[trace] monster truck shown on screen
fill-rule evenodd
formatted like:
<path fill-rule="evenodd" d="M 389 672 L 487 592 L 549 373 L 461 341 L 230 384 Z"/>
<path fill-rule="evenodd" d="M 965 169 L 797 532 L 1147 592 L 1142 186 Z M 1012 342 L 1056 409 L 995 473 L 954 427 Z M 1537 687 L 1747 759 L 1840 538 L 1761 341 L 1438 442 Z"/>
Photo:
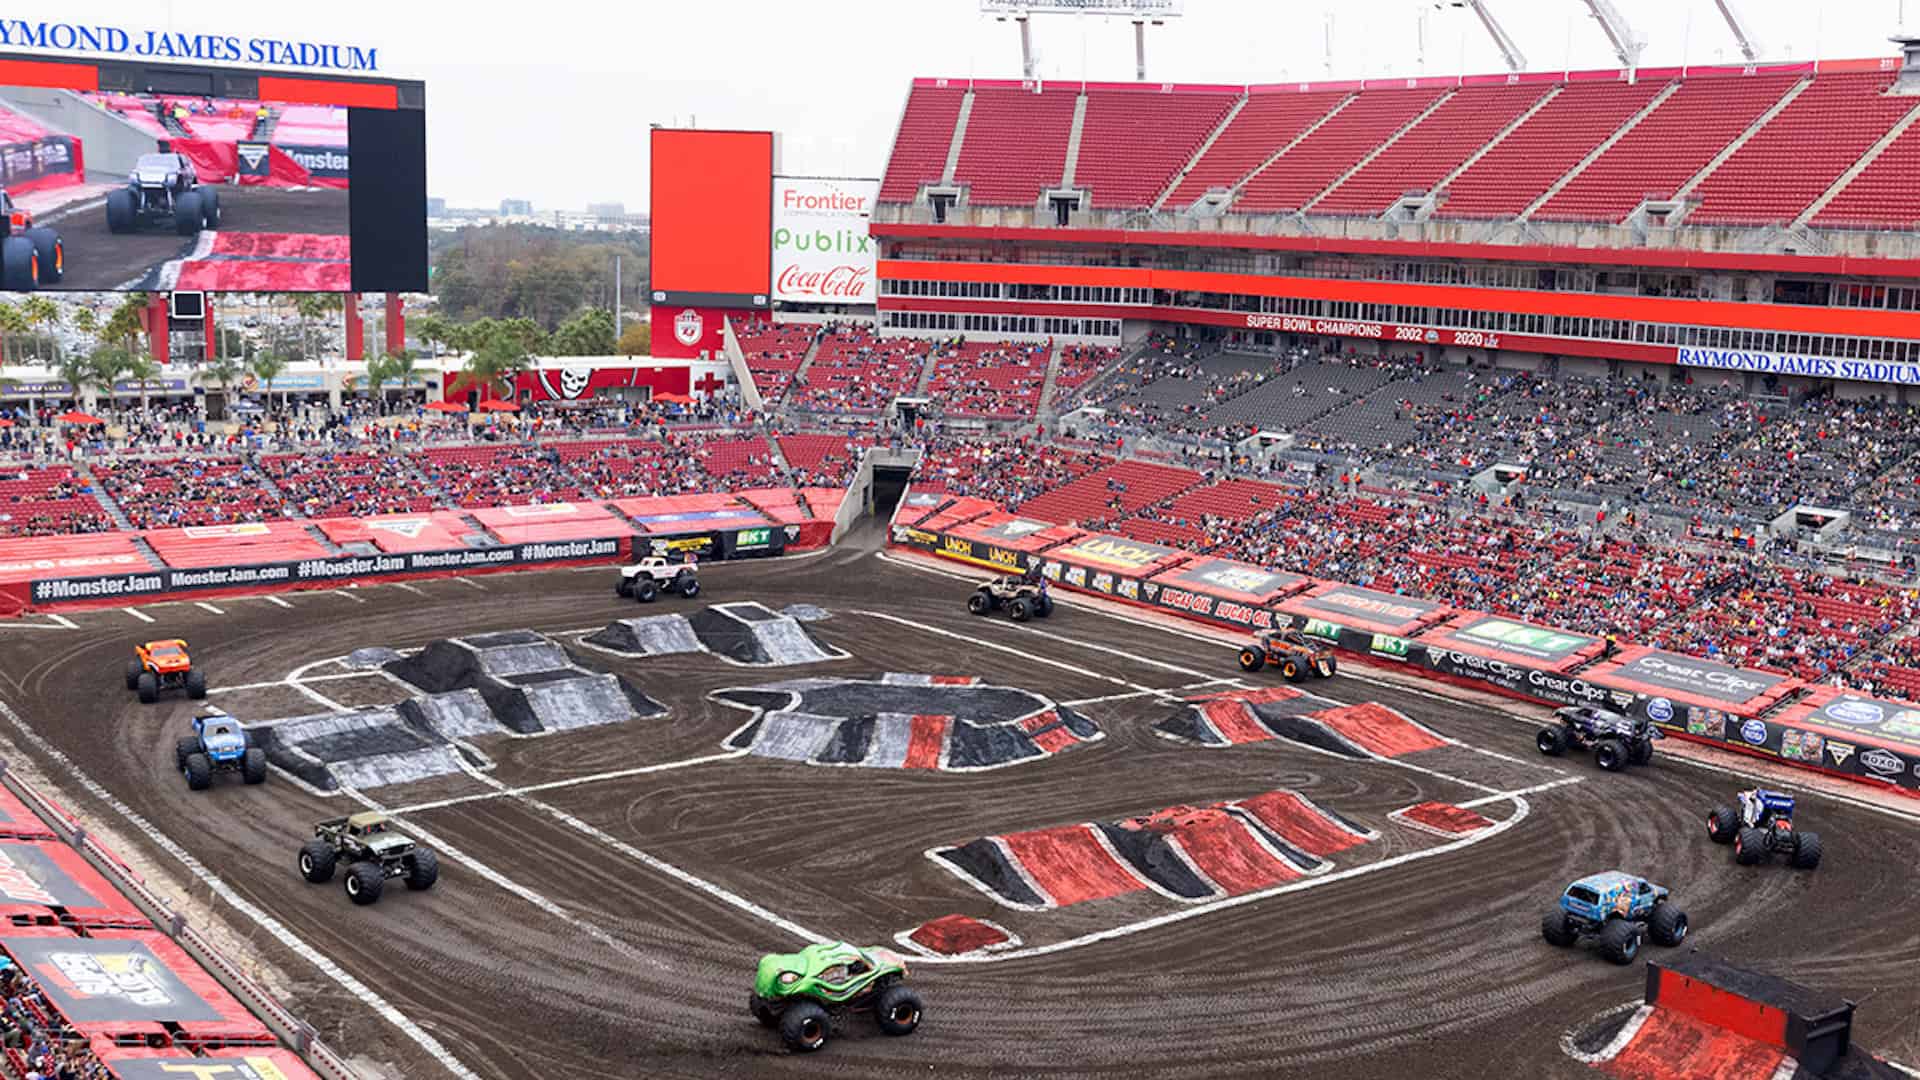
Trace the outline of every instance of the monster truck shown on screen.
<path fill-rule="evenodd" d="M 140 156 L 125 185 L 108 193 L 104 209 L 111 233 L 130 233 L 150 228 L 170 227 L 180 236 L 194 236 L 204 229 L 216 229 L 220 220 L 218 193 L 214 188 L 201 186 L 193 162 L 179 153 L 151 153 Z"/>
<path fill-rule="evenodd" d="M 357 905 L 370 905 L 379 901 L 388 878 L 404 878 L 409 889 L 424 890 L 432 888 L 438 877 L 437 856 L 433 850 L 417 845 L 413 839 L 400 831 L 381 813 L 369 811 L 319 822 L 314 828 L 315 838 L 304 843 L 297 858 L 300 872 L 309 883 L 322 884 L 332 880 L 337 862 L 343 858 L 349 863 L 344 884 L 346 895 Z"/>
<path fill-rule="evenodd" d="M 924 1006 L 918 994 L 904 984 L 908 968 L 899 956 L 885 949 L 856 947 L 840 942 L 816 942 L 793 954 L 765 954 L 759 962 L 749 1003 L 750 1013 L 764 1026 L 778 1029 L 787 1047 L 800 1053 L 821 1049 L 836 1023 L 857 1012 L 869 1009 L 882 1033 L 892 1036 L 909 1035 L 919 1024 Z"/>
<path fill-rule="evenodd" d="M 1541 922 L 1542 937 L 1550 944 L 1561 947 L 1574 945 L 1583 937 L 1595 937 L 1602 955 L 1616 964 L 1627 965 L 1638 955 L 1644 933 L 1662 946 L 1679 946 L 1690 929 L 1686 914 L 1671 903 L 1668 889 L 1634 875 L 1615 870 L 1587 876 L 1570 884 Z"/>
<path fill-rule="evenodd" d="M 1793 868 L 1811 870 L 1817 868 L 1823 855 L 1820 833 L 1797 830 L 1793 820 L 1796 800 L 1791 794 L 1767 789 L 1753 788 L 1739 792 L 1736 797 L 1737 806 L 1721 805 L 1709 812 L 1707 824 L 1709 836 L 1715 843 L 1732 844 L 1735 861 L 1743 866 L 1757 864 L 1779 854 L 1787 855 Z"/>
<path fill-rule="evenodd" d="M 1645 765 L 1653 759 L 1653 741 L 1665 737 L 1652 722 L 1644 719 L 1638 720 L 1611 710 L 1590 706 L 1567 706 L 1555 711 L 1555 722 L 1538 729 L 1535 745 L 1541 754 L 1552 757 L 1560 756 L 1570 749 L 1591 749 L 1598 765 L 1606 771 L 1623 771 L 1630 765 Z"/>
<path fill-rule="evenodd" d="M 1276 667 L 1288 681 L 1303 682 L 1310 676 L 1330 678 L 1337 672 L 1337 660 L 1330 646 L 1309 638 L 1297 629 L 1264 630 L 1257 634 L 1253 643 L 1240 651 L 1238 658 L 1241 668 L 1248 672 L 1256 672 L 1270 665 Z"/>
<path fill-rule="evenodd" d="M 57 285 L 63 280 L 65 272 L 65 246 L 58 232 L 51 228 L 35 227 L 32 213 L 18 206 L 6 190 L 0 189 L 0 246 L 0 291 L 28 292 L 43 286 Z"/>

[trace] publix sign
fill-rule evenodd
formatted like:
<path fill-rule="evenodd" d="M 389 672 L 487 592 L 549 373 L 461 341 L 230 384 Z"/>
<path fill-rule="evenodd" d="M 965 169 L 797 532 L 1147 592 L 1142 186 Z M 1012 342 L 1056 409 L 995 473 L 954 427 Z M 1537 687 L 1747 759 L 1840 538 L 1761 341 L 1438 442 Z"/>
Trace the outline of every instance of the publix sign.
<path fill-rule="evenodd" d="M 875 302 L 875 245 L 868 233 L 868 223 L 880 183 L 873 179 L 775 177 L 773 189 L 772 241 L 773 299 L 786 301 L 870 306 Z"/>

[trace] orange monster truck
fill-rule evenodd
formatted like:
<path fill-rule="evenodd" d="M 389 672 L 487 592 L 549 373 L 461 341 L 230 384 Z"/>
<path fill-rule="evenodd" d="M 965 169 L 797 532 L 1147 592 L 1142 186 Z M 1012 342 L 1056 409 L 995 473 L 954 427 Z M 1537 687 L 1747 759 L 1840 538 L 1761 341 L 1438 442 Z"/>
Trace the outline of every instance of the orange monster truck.
<path fill-rule="evenodd" d="M 184 639 L 169 639 L 149 642 L 135 646 L 135 659 L 128 664 L 126 671 L 126 688 L 137 692 L 141 703 L 154 703 L 163 689 L 181 688 L 191 699 L 204 699 L 207 693 L 206 672 L 193 666 Z"/>

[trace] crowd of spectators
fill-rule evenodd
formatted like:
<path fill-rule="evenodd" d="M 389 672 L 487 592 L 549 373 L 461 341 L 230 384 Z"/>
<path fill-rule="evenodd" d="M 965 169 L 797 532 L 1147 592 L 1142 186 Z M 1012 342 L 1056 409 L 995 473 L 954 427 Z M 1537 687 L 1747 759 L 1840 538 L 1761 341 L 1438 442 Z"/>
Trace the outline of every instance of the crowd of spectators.
<path fill-rule="evenodd" d="M 261 455 L 259 464 L 290 506 L 309 518 L 365 516 L 381 514 L 422 512 L 430 507 L 433 499 L 420 489 L 419 478 L 408 459 L 396 453 L 378 454 L 325 450 L 307 454 Z"/>
<path fill-rule="evenodd" d="M 177 458 L 153 459 L 131 457 L 93 463 L 93 473 L 135 530 L 255 522 L 285 516 L 285 504 L 262 481 L 262 474 L 245 458 L 217 456 L 185 456 Z"/>
<path fill-rule="evenodd" d="M 1030 418 L 1037 414 L 1052 352 L 1050 345 L 1036 343 L 986 342 L 957 340 L 940 344 L 931 355 L 933 369 L 926 392 L 940 414 L 950 417 L 993 420 L 1014 420 Z"/>
<path fill-rule="evenodd" d="M 888 409 L 896 398 L 913 392 L 920 380 L 930 345 L 926 340 L 906 337 L 879 338 L 863 323 L 840 323 L 827 326 L 820 332 L 813 362 L 796 378 L 789 396 L 789 407 L 824 413 L 872 413 Z"/>
<path fill-rule="evenodd" d="M 36 982 L 8 958 L 0 958 L 0 1026 L 0 1045 L 25 1080 L 112 1080 L 114 1074 L 93 1052 L 89 1041 L 58 1013 Z"/>

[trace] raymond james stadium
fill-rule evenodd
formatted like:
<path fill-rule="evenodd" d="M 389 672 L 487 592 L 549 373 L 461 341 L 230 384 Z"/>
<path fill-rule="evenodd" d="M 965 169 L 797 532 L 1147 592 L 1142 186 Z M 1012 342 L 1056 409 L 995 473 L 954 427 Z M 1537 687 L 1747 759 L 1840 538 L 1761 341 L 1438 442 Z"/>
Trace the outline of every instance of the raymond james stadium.
<path fill-rule="evenodd" d="M 284 26 L 209 27 L 145 11 L 94 23 L 0 22 L 0 1080 L 384 1080 L 816 1076 L 1901 1080 L 1920 1063 L 1920 37 L 1897 36 L 1875 56 L 1805 59 L 1819 15 L 1793 9 L 1755 32 L 1736 0 L 1686 5 L 1691 48 L 1723 59 L 1666 66 L 1659 5 L 1587 0 L 1551 16 L 1600 66 L 1528 64 L 1518 2 L 1357 3 L 1419 24 L 1420 56 L 1370 78 L 1217 83 L 1158 54 L 1270 16 L 1211 0 L 986 0 L 954 15 L 995 42 L 993 78 L 934 48 L 866 95 L 885 128 L 830 176 L 752 94 L 682 127 L 659 86 L 623 119 L 648 165 L 625 179 L 648 205 L 450 207 L 466 178 L 427 165 L 427 82 L 394 74 L 407 40 L 283 50 Z M 1045 55 L 1108 17 L 1121 76 L 1062 79 Z M 1430 23 L 1495 58 L 1480 70 L 1426 61 Z M 555 116 L 607 103 L 540 88 Z M 750 91 L 806 72 L 730 71 Z M 773 13 L 730 36 L 785 34 Z M 435 113 L 466 108 L 450 74 Z"/>

